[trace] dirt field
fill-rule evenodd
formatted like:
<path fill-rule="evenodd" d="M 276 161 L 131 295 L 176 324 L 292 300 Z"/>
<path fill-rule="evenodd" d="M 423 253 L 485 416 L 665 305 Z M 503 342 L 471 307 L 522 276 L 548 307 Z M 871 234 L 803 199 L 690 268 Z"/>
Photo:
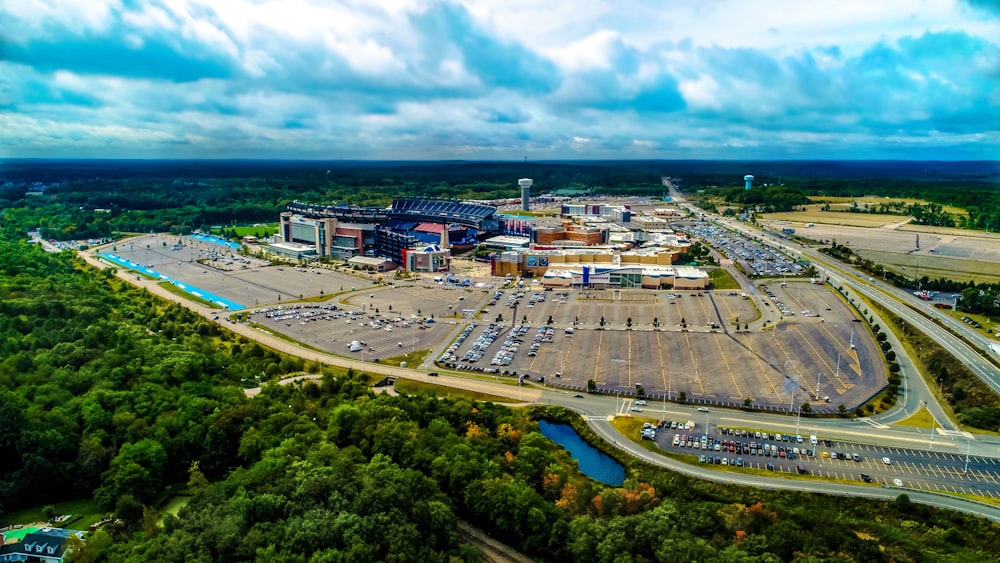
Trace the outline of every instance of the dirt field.
<path fill-rule="evenodd" d="M 882 227 L 868 228 L 856 226 L 823 224 L 815 220 L 813 227 L 807 227 L 804 221 L 772 221 L 771 227 L 776 230 L 789 225 L 797 230 L 796 234 L 814 240 L 845 244 L 863 256 L 884 264 L 894 271 L 913 276 L 920 270 L 919 276 L 944 277 L 961 281 L 972 279 L 979 281 L 1000 281 L 1000 234 L 949 228 L 931 227 L 908 224 L 888 224 Z M 786 214 L 793 217 L 801 214 Z"/>
<path fill-rule="evenodd" d="M 776 213 L 765 214 L 765 221 L 785 222 L 797 228 L 800 223 L 803 228 L 808 223 L 865 227 L 880 227 L 888 225 L 895 225 L 903 222 L 906 218 L 895 215 L 885 215 L 861 213 L 851 213 L 839 211 L 832 211 L 828 212 L 819 210 L 818 206 L 808 206 L 809 210 L 802 212 Z"/>

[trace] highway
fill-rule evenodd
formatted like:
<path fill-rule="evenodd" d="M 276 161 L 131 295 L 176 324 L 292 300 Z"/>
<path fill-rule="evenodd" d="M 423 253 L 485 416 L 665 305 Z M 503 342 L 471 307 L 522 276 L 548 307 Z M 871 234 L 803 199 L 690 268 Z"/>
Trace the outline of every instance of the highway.
<path fill-rule="evenodd" d="M 914 310 L 907 303 L 899 301 L 900 297 L 895 287 L 880 281 L 868 281 L 867 277 L 851 270 L 810 248 L 789 246 L 737 221 L 721 220 L 720 224 L 730 229 L 761 238 L 763 243 L 781 249 L 789 255 L 806 257 L 815 265 L 823 277 L 828 278 L 834 287 L 842 286 L 849 300 L 854 293 L 876 302 L 921 331 L 934 336 L 935 340 L 996 392 L 1000 394 L 1000 370 L 977 350 L 953 334 L 939 326 L 922 312 Z M 938 422 L 947 430 L 954 431 L 956 427 L 938 404 L 933 394 L 906 355 L 901 353 L 903 349 L 891 331 L 886 331 L 901 366 L 905 389 L 900 408 L 882 415 L 882 420 L 886 422 L 903 419 L 922 405 L 926 405 Z M 981 334 L 969 334 L 971 329 L 949 318 L 959 332 L 966 336 L 982 340 Z M 935 315 L 943 319 L 947 315 Z"/>
<path fill-rule="evenodd" d="M 720 225 L 760 238 L 765 244 L 782 249 L 786 254 L 804 257 L 823 268 L 818 268 L 824 277 L 828 276 L 834 285 L 840 285 L 878 303 L 927 334 L 931 334 L 947 351 L 955 356 L 996 392 L 1000 394 L 1000 370 L 976 349 L 953 334 L 943 329 L 926 316 L 932 312 L 916 311 L 908 303 L 915 297 L 884 282 L 867 278 L 864 274 L 851 270 L 812 248 L 787 245 L 741 223 L 734 221 L 724 220 Z M 990 341 L 980 333 L 946 315 L 933 315 L 943 324 L 977 345 L 988 354 Z"/>

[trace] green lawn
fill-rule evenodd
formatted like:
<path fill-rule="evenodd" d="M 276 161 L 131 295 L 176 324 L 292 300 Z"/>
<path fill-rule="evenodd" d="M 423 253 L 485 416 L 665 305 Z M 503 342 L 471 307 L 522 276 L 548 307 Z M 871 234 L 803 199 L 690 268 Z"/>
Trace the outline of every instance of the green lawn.
<path fill-rule="evenodd" d="M 727 290 L 735 290 L 740 289 L 739 284 L 722 268 L 716 268 L 708 272 L 709 277 L 712 289 Z"/>
<path fill-rule="evenodd" d="M 269 223 L 267 224 L 261 224 L 261 226 L 245 226 L 227 227 L 227 229 L 234 229 L 239 237 L 250 236 L 267 237 L 277 232 L 279 225 L 278 223 Z M 218 230 L 213 230 L 214 234 L 218 234 Z"/>
<path fill-rule="evenodd" d="M 102 510 L 92 498 L 85 498 L 53 503 L 57 511 L 61 514 L 83 515 L 83 517 L 68 524 L 66 528 L 76 530 L 86 530 L 88 526 L 98 521 L 105 516 L 106 512 Z M 37 506 L 5 514 L 0 521 L 0 527 L 13 524 L 23 524 L 46 521 L 43 510 L 43 506 Z"/>
<path fill-rule="evenodd" d="M 395 382 L 395 387 L 398 392 L 402 394 L 430 394 L 441 397 L 460 398 L 464 398 L 472 400 L 505 403 L 516 402 L 509 398 L 483 393 L 474 392 L 431 383 L 404 379 L 400 379 Z"/>
<path fill-rule="evenodd" d="M 380 359 L 380 363 L 391 365 L 399 365 L 403 361 L 407 362 L 407 366 L 411 368 L 415 368 L 421 364 L 430 352 L 430 349 L 423 349 L 399 355 Z M 405 347 L 406 342 L 404 340 L 404 347 L 400 349 L 405 351 L 406 345 Z"/>
<path fill-rule="evenodd" d="M 180 509 L 187 505 L 191 499 L 191 495 L 175 495 L 168 498 L 159 508 L 160 516 L 159 524 L 163 524 L 163 517 L 167 514 L 171 514 L 176 516 Z"/>

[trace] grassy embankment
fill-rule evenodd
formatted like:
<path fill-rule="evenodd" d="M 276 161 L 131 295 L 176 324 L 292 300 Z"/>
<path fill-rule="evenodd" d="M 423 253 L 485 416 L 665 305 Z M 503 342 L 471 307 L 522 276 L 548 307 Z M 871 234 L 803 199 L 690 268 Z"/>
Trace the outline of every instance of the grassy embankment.
<path fill-rule="evenodd" d="M 453 399 L 460 398 L 479 401 L 486 401 L 500 403 L 506 403 L 515 402 L 511 399 L 506 397 L 460 389 L 431 383 L 406 379 L 400 379 L 395 382 L 395 387 L 398 392 L 402 394 L 410 394 L 415 395 L 426 394 Z"/>
<path fill-rule="evenodd" d="M 421 364 L 430 352 L 429 348 L 428 349 L 416 350 L 403 354 L 380 359 L 380 363 L 391 365 L 399 365 L 403 362 L 406 362 L 407 366 L 411 368 L 415 368 Z"/>
<path fill-rule="evenodd" d="M 215 309 L 221 310 L 223 307 L 216 303 L 194 295 L 181 289 L 172 283 L 163 281 L 158 283 L 157 285 L 171 293 L 200 305 Z"/>
<path fill-rule="evenodd" d="M 708 272 L 711 288 L 719 290 L 736 290 L 741 289 L 739 285 L 729 274 L 724 268 L 715 268 Z"/>
<path fill-rule="evenodd" d="M 926 407 L 921 407 L 916 412 L 905 419 L 894 424 L 898 426 L 903 426 L 929 429 L 937 425 L 932 415 Z"/>
<path fill-rule="evenodd" d="M 963 430 L 997 434 L 997 427 L 976 427 L 962 423 L 962 417 L 958 416 L 962 410 L 981 407 L 1000 407 L 1000 397 L 955 357 L 949 353 L 935 340 L 876 303 L 868 302 L 869 306 L 888 322 L 889 326 L 903 345 L 907 355 L 915 361 L 916 367 L 921 376 L 950 419 L 958 424 Z"/>

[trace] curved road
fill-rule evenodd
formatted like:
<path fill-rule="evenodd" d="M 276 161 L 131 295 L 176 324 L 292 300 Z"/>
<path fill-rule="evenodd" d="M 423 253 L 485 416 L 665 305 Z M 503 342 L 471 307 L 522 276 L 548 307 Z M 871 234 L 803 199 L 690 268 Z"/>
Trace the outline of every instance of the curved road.
<path fill-rule="evenodd" d="M 584 415 L 592 427 L 607 441 L 646 461 L 690 475 L 722 482 L 778 489 L 805 490 L 820 493 L 892 499 L 899 494 L 899 490 L 879 489 L 865 486 L 817 482 L 791 481 L 775 478 L 733 473 L 722 474 L 701 467 L 685 464 L 640 448 L 613 428 L 606 418 L 621 408 L 617 398 L 591 395 L 581 399 L 566 391 L 535 385 L 519 386 L 509 380 L 468 377 L 439 377 L 433 383 L 451 387 L 507 397 L 518 401 L 566 406 Z M 880 430 L 875 437 L 871 427 L 854 419 L 806 419 L 803 425 L 787 415 L 726 411 L 715 414 L 715 424 L 754 426 L 772 428 L 789 432 L 796 427 L 821 429 L 823 436 L 847 440 L 875 442 L 902 447 L 912 447 L 926 440 L 923 436 L 900 430 Z M 309 360 L 383 375 L 428 381 L 427 374 L 412 369 L 365 362 L 314 350 L 310 350 L 239 323 L 233 324 L 219 320 L 219 324 L 229 330 L 279 351 Z M 1000 521 L 1000 508 L 961 498 L 906 490 L 912 501 L 967 512 Z M 218 314 L 218 310 L 187 301 L 159 286 L 156 280 L 138 279 L 119 268 L 118 277 L 171 301 L 178 302 L 208 319 Z M 663 406 L 662 413 L 699 422 L 704 416 L 706 425 L 712 424 L 712 413 L 698 413 L 694 408 L 671 404 Z M 1000 439 L 992 439 L 990 445 L 984 440 L 977 440 L 977 455 L 996 456 L 978 450 L 1000 447 Z M 100 269 L 109 266 L 91 255 L 92 250 L 79 252 L 88 263 Z M 956 450 L 962 445 L 953 440 L 943 439 L 935 442 L 938 447 Z"/>

